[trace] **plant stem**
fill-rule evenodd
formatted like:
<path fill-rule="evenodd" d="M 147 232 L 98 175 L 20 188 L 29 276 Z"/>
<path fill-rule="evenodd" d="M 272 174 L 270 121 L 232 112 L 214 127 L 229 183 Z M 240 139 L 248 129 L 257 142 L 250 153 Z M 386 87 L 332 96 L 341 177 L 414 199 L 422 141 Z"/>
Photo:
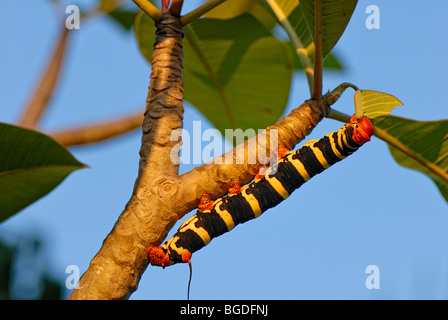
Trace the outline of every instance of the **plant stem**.
<path fill-rule="evenodd" d="M 226 1 L 227 0 L 211 0 L 196 9 L 181 17 L 180 20 L 183 26 L 187 25 L 191 22 L 199 18 L 220 4 Z"/>
<path fill-rule="evenodd" d="M 322 80 L 323 60 L 323 56 L 322 49 L 323 51 L 322 24 L 322 15 L 321 0 L 315 0 L 315 54 L 314 77 L 314 83 L 312 95 L 312 99 L 320 99 L 322 96 Z"/>
<path fill-rule="evenodd" d="M 156 22 L 159 21 L 162 16 L 163 15 L 161 11 L 150 2 L 147 0 L 132 0 L 137 6 L 141 8 L 141 10 L 145 12 L 149 16 Z"/>
<path fill-rule="evenodd" d="M 141 128 L 143 120 L 143 112 L 138 112 L 138 113 L 125 116 L 120 116 L 119 118 L 106 121 L 73 128 L 69 128 L 48 134 L 61 144 L 67 147 L 83 145 L 95 143 L 119 136 L 138 128 Z"/>
<path fill-rule="evenodd" d="M 339 121 L 344 123 L 348 123 L 349 122 L 351 117 L 348 115 L 342 112 L 332 109 L 330 109 L 326 117 L 331 119 Z"/>
<path fill-rule="evenodd" d="M 314 78 L 314 71 L 312 63 L 308 55 L 308 53 L 300 39 L 289 21 L 281 8 L 275 0 L 266 0 L 266 1 L 287 33 L 293 45 L 305 71 L 307 78 L 310 91 L 310 95 L 312 93 L 312 89 Z"/>
<path fill-rule="evenodd" d="M 359 90 L 358 87 L 350 83 L 345 82 L 341 84 L 340 85 L 330 92 L 324 95 L 324 99 L 330 106 L 334 104 L 340 97 L 345 90 L 350 87 L 357 91 Z"/>
<path fill-rule="evenodd" d="M 179 16 L 181 12 L 182 6 L 183 6 L 184 0 L 173 0 L 169 9 L 170 13 L 172 13 L 174 15 Z"/>

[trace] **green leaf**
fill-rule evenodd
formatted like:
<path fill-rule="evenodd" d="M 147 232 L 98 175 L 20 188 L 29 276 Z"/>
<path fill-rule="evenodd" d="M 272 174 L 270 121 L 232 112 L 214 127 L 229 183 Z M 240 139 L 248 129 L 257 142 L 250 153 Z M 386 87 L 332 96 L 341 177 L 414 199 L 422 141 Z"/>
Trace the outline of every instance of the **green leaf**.
<path fill-rule="evenodd" d="M 86 167 L 72 156 L 70 152 L 51 138 L 41 133 L 4 123 L 0 123 L 0 223 L 48 193 L 64 180 L 67 175 L 73 171 L 81 168 Z"/>
<path fill-rule="evenodd" d="M 322 12 L 322 17 L 323 57 L 324 59 L 336 44 L 342 35 L 352 15 L 357 4 L 357 0 L 321 0 Z M 308 27 L 313 39 L 315 39 L 315 12 L 314 8 L 315 4 L 315 0 L 301 0 L 300 5 L 303 11 Z"/>
<path fill-rule="evenodd" d="M 272 30 L 276 23 L 275 19 L 265 6 L 262 5 L 265 0 L 263 2 L 254 0 L 227 0 L 215 8 L 208 12 L 205 16 L 206 18 L 225 19 L 223 20 L 234 18 L 245 13 L 249 13 L 254 17 L 268 30 Z"/>
<path fill-rule="evenodd" d="M 195 106 L 221 133 L 230 128 L 240 128 L 244 130 L 251 128 L 256 130 L 272 124 L 283 114 L 288 99 L 292 74 L 292 59 L 288 45 L 273 37 L 270 33 L 259 21 L 249 14 L 245 14 L 229 20 L 207 19 L 197 19 L 184 28 L 185 36 L 183 44 L 184 50 L 184 98 Z M 153 21 L 144 15 L 140 15 L 136 20 L 135 30 L 141 52 L 150 63 L 152 57 L 155 29 Z"/>
<path fill-rule="evenodd" d="M 333 53 L 329 54 L 323 62 L 323 69 L 327 70 L 342 71 L 346 68 L 345 67 L 343 63 L 340 59 L 338 55 Z M 293 59 L 293 66 L 294 70 L 303 70 L 303 66 L 298 56 L 295 51 L 295 48 L 294 48 L 291 43 L 291 47 Z"/>
<path fill-rule="evenodd" d="M 131 29 L 134 24 L 136 17 L 140 12 L 141 11 L 116 9 L 108 14 L 108 18 L 109 17 L 121 27 L 125 30 L 131 30 Z"/>
<path fill-rule="evenodd" d="M 389 143 L 390 150 L 395 160 L 404 167 L 420 171 L 430 177 L 438 187 L 445 200 L 448 201 L 448 120 L 430 121 L 418 121 L 392 116 L 382 116 L 371 120 L 375 128 L 375 135 Z"/>
<path fill-rule="evenodd" d="M 386 115 L 390 114 L 395 107 L 403 105 L 402 102 L 392 95 L 385 93 L 376 91 L 368 90 L 361 90 L 361 95 L 362 109 L 365 116 L 371 119 L 375 118 L 379 116 Z"/>
<path fill-rule="evenodd" d="M 311 61 L 313 60 L 314 52 L 314 45 L 313 40 L 309 31 L 305 17 L 302 7 L 298 4 L 298 0 L 295 7 L 291 7 L 292 2 L 293 3 L 297 1 L 292 1 L 288 6 L 288 2 L 286 2 L 286 5 L 282 5 L 281 1 L 277 0 L 276 1 L 282 9 L 285 15 L 288 19 L 291 25 L 301 42 L 303 46 L 306 49 Z"/>
<path fill-rule="evenodd" d="M 233 18 L 249 11 L 250 8 L 253 4 L 255 0 L 227 0 L 215 8 L 209 11 L 205 16 L 206 18 L 223 19 L 228 19 Z"/>
<path fill-rule="evenodd" d="M 107 13 L 110 12 L 114 10 L 119 6 L 120 2 L 119 0 L 101 0 L 98 6 L 98 9 L 103 12 Z"/>

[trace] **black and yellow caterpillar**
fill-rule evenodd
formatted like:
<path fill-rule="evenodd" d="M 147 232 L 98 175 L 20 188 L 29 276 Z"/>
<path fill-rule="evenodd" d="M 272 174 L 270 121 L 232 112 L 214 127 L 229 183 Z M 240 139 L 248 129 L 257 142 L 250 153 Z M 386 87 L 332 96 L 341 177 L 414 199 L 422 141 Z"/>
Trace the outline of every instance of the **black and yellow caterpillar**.
<path fill-rule="evenodd" d="M 205 246 L 214 238 L 233 229 L 237 225 L 258 217 L 265 211 L 275 206 L 287 198 L 295 190 L 308 180 L 356 151 L 361 145 L 370 140 L 373 133 L 373 126 L 367 118 L 363 117 L 358 121 L 353 116 L 350 123 L 346 124 L 339 130 L 326 135 L 320 140 L 311 140 L 306 143 L 299 150 L 288 153 L 279 160 L 275 171 L 268 169 L 263 178 L 255 180 L 249 184 L 242 187 L 241 192 L 235 195 L 227 195 L 215 201 L 211 209 L 207 210 L 198 209 L 197 213 L 183 223 L 174 235 L 159 247 L 155 246 L 150 246 L 147 251 L 150 264 L 163 267 L 182 262 L 190 262 L 191 254 Z"/>

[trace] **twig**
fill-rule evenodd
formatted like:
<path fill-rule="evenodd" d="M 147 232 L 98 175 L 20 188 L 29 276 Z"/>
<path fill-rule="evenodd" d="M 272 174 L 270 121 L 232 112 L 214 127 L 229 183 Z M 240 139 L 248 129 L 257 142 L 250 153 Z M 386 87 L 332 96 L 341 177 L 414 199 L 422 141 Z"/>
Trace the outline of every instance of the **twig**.
<path fill-rule="evenodd" d="M 314 82 L 312 94 L 313 99 L 319 100 L 322 96 L 322 81 L 323 59 L 323 54 L 322 49 L 323 51 L 322 19 L 322 15 L 321 0 L 315 0 L 315 50 L 314 73 Z"/>
<path fill-rule="evenodd" d="M 156 7 L 148 0 L 132 0 L 136 5 L 156 22 L 160 20 L 162 16 L 163 15 L 161 11 Z"/>
<path fill-rule="evenodd" d="M 124 134 L 134 129 L 141 128 L 143 120 L 143 112 L 139 112 L 139 113 L 122 118 L 100 123 L 58 131 L 53 133 L 48 134 L 63 145 L 67 147 L 90 144 L 98 142 Z"/>
<path fill-rule="evenodd" d="M 182 7 L 184 2 L 184 0 L 172 0 L 171 7 L 170 5 L 169 12 L 172 13 L 174 15 L 179 16 L 181 12 Z"/>
<path fill-rule="evenodd" d="M 63 29 L 58 39 L 52 55 L 51 55 L 46 68 L 32 96 L 31 97 L 27 106 L 24 110 L 18 124 L 21 126 L 29 128 L 35 128 L 53 94 L 53 93 L 58 81 L 62 67 L 67 45 L 69 32 L 67 28 L 63 24 Z"/>
<path fill-rule="evenodd" d="M 18 122 L 19 125 L 30 128 L 35 128 L 43 114 L 53 94 L 63 68 L 63 63 L 69 38 L 69 30 L 66 28 L 64 23 L 61 23 L 62 29 L 61 34 L 57 40 L 52 54 L 45 70 L 35 90 L 23 112 Z M 86 11 L 81 15 L 84 23 L 89 20 L 107 13 L 108 12 L 100 12 L 97 5 Z M 124 4 L 128 0 L 122 0 L 117 2 L 115 7 L 109 9 L 111 10 Z M 63 4 L 58 0 L 57 0 L 53 2 L 55 7 L 59 7 Z"/>
<path fill-rule="evenodd" d="M 328 118 L 339 121 L 344 123 L 348 123 L 349 122 L 351 117 L 350 116 L 346 114 L 341 112 L 334 109 L 330 109 L 329 113 L 327 114 L 327 118 Z"/>
<path fill-rule="evenodd" d="M 180 18 L 180 20 L 183 26 L 187 25 L 191 22 L 199 18 L 220 4 L 226 1 L 227 0 L 210 0 L 201 6 L 185 15 Z"/>

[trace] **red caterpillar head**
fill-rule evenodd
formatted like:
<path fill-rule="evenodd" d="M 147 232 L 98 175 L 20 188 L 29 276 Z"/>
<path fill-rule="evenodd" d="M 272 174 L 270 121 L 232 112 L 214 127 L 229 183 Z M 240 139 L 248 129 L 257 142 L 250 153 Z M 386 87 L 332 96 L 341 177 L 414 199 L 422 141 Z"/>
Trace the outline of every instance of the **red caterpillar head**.
<path fill-rule="evenodd" d="M 361 145 L 369 141 L 374 132 L 374 129 L 372 124 L 368 118 L 364 116 L 359 119 L 359 120 L 353 115 L 350 120 L 350 123 L 355 124 L 357 125 L 354 128 L 353 135 L 353 139 L 357 144 Z"/>

